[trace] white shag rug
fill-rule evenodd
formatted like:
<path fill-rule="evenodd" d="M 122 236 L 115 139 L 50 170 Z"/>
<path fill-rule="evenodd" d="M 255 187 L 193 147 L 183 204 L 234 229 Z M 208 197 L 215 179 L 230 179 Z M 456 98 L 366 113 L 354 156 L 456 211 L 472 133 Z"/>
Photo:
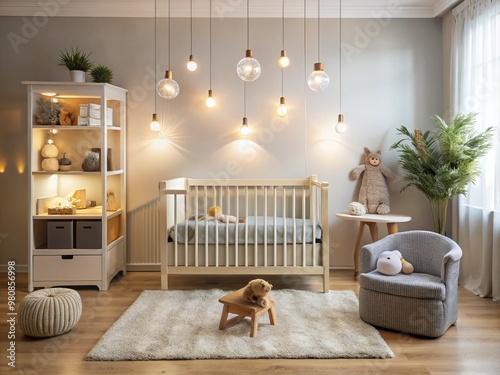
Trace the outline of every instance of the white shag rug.
<path fill-rule="evenodd" d="M 128 361 L 186 359 L 272 358 L 393 358 L 394 354 L 375 328 L 362 321 L 359 316 L 357 299 L 353 291 L 331 291 L 326 294 L 308 291 L 288 290 L 274 290 L 269 294 L 275 301 L 275 308 L 278 324 L 274 326 L 270 325 L 267 313 L 260 316 L 257 338 L 249 338 L 250 322 L 248 318 L 224 330 L 218 330 L 223 305 L 217 300 L 230 292 L 217 289 L 186 291 L 144 291 L 126 312 L 110 328 L 87 355 L 86 360 L 101 361 Z"/>

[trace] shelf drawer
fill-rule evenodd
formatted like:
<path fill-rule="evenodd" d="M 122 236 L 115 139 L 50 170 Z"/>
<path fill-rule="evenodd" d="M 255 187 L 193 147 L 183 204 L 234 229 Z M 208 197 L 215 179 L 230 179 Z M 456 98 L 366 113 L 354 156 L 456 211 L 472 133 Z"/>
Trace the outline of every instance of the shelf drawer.
<path fill-rule="evenodd" d="M 100 280 L 102 276 L 101 269 L 101 255 L 53 255 L 47 256 L 43 255 L 33 256 L 33 268 L 34 272 L 33 277 L 33 281 L 58 281 L 95 280 Z"/>

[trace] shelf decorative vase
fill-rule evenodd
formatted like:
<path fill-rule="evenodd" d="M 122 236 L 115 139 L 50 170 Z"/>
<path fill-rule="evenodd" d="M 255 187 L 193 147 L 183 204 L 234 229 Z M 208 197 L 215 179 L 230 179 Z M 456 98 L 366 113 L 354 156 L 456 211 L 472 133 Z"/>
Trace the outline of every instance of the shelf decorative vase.
<path fill-rule="evenodd" d="M 86 72 L 81 70 L 70 70 L 70 77 L 72 82 L 85 82 L 85 76 Z"/>
<path fill-rule="evenodd" d="M 89 151 L 82 165 L 83 172 L 84 171 L 92 172 L 99 171 L 100 169 L 100 163 L 99 154 L 95 152 Z"/>

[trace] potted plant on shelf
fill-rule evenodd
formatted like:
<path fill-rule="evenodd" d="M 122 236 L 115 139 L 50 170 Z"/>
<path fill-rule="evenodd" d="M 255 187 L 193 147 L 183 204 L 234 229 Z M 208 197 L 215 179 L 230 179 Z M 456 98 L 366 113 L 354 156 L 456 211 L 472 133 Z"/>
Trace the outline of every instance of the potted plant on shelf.
<path fill-rule="evenodd" d="M 113 73 L 111 69 L 105 65 L 97 64 L 92 67 L 90 73 L 92 77 L 92 81 L 98 83 L 111 83 L 113 77 Z"/>
<path fill-rule="evenodd" d="M 86 53 L 82 51 L 77 47 L 72 47 L 69 51 L 65 49 L 65 50 L 60 52 L 59 61 L 59 65 L 67 68 L 70 72 L 71 81 L 76 82 L 85 82 L 85 73 L 89 71 L 92 68 L 93 64 L 89 57 L 90 57 L 91 53 Z"/>
<path fill-rule="evenodd" d="M 437 127 L 433 132 L 427 131 L 423 135 L 419 128 L 412 133 L 404 126 L 397 128 L 398 134 L 406 137 L 391 145 L 391 149 L 396 149 L 400 155 L 399 164 L 406 172 L 404 179 L 407 183 L 400 191 L 404 191 L 408 186 L 413 186 L 423 192 L 430 202 L 435 232 L 445 235 L 448 203 L 456 195 L 466 195 L 468 183 L 473 183 L 480 174 L 479 159 L 488 153 L 493 141 L 493 128 L 489 127 L 482 133 L 478 133 L 475 128 L 476 112 L 467 114 L 457 114 L 448 124 L 438 116 L 434 116 Z"/>

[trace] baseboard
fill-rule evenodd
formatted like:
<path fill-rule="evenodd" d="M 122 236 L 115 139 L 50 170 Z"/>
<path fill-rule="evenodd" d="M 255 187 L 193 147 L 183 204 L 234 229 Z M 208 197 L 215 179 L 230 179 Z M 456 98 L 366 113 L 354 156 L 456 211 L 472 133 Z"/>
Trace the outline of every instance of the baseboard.
<path fill-rule="evenodd" d="M 15 270 L 13 270 L 17 273 L 27 273 L 28 271 L 28 265 L 18 264 L 14 264 Z M 7 264 L 0 264 L 0 272 L 2 273 L 6 273 L 8 270 L 9 265 Z"/>
<path fill-rule="evenodd" d="M 158 264 L 145 264 L 143 263 L 131 264 L 130 263 L 126 265 L 127 271 L 134 272 L 157 272 L 161 271 L 161 266 L 158 262 Z"/>

